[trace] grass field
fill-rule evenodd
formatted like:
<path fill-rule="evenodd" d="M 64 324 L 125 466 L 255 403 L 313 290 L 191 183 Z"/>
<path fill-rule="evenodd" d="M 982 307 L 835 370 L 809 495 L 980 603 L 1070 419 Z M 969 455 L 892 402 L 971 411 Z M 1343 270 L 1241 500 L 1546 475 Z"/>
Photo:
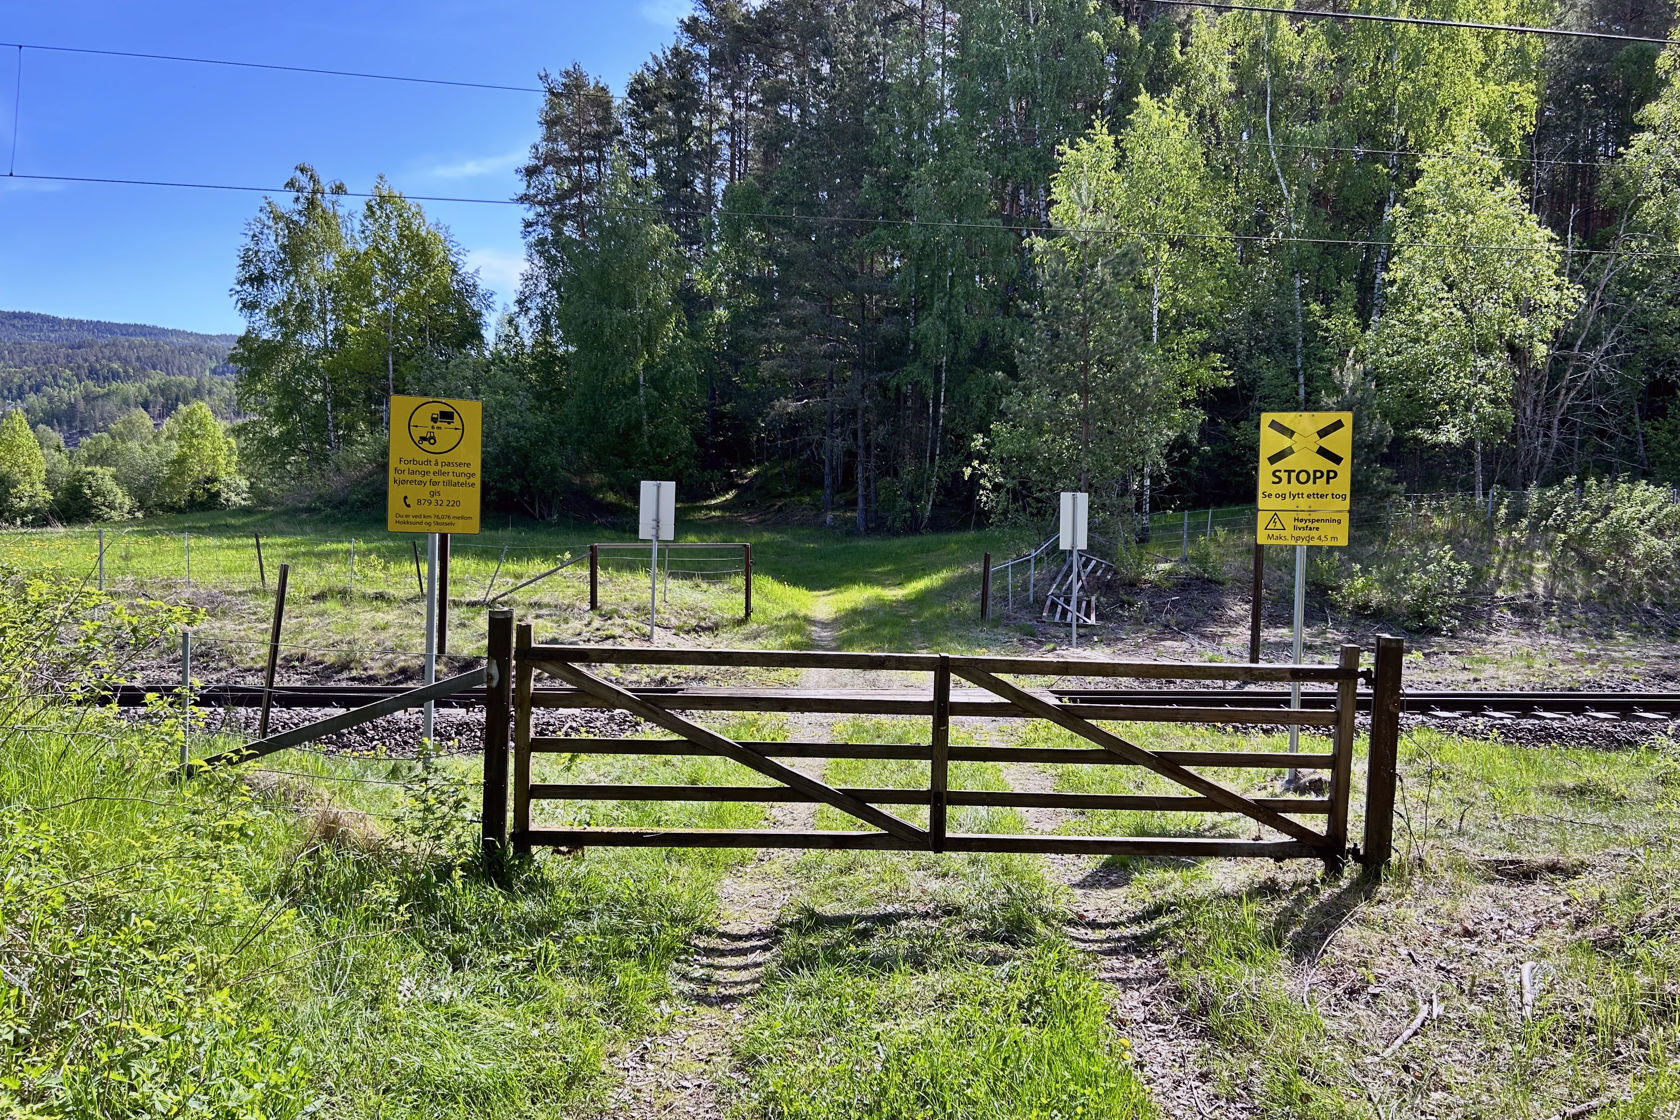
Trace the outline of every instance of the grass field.
<path fill-rule="evenodd" d="M 102 674 L 168 661 L 175 619 L 10 574 L 0 612 L 0 1110 L 15 1116 L 715 1117 L 719 1120 L 1264 1116 L 1674 1119 L 1680 1108 L 1680 744 L 1656 734 L 1637 749 L 1539 748 L 1417 730 L 1403 740 L 1398 862 L 1381 884 L 1303 863 L 870 853 L 599 850 L 520 861 L 503 888 L 488 883 L 474 855 L 477 759 L 352 757 L 295 750 L 206 781 L 169 781 L 181 727 L 164 709 L 137 723 L 100 710 L 59 708 L 28 686 L 43 658 L 60 667 L 111 649 L 112 626 L 154 642 L 152 653 L 106 660 Z M 731 587 L 672 586 L 676 641 L 695 644 L 978 650 L 1026 636 L 979 624 L 972 595 L 978 552 L 1014 543 L 964 534 L 862 543 L 803 528 L 750 530 L 762 579 L 753 623 L 730 618 Z M 292 670 L 410 673 L 417 609 L 406 542 L 359 546 L 357 595 L 325 584 L 338 545 L 366 527 L 306 520 L 263 527 L 265 553 L 298 562 Z M 221 516 L 129 536 L 132 575 L 106 574 L 121 599 L 145 590 L 205 612 L 199 633 L 262 634 L 269 601 L 240 574 L 253 521 Z M 850 827 L 826 806 L 630 802 L 541 806 L 539 820 L 629 825 Z M 958 810 L 965 831 L 1248 835 L 1252 827 L 1224 815 Z M 646 570 L 611 576 L 599 618 L 582 609 L 581 582 L 551 584 L 518 604 L 545 637 L 635 638 Z M 751 784 L 763 780 L 726 761 L 583 755 L 541 759 L 539 780 Z M 1135 770 L 1014 764 L 953 766 L 955 787 L 1127 792 L 1156 788 Z M 920 742 L 923 721 L 761 716 L 714 723 L 740 738 Z M 5 538 L 0 559 L 81 581 L 86 534 Z M 824 780 L 856 786 L 921 785 L 924 764 L 827 760 Z M 1154 747 L 1256 749 L 1275 738 L 1161 726 L 1125 729 Z M 955 740 L 1058 746 L 1059 730 L 959 720 Z M 142 557 L 169 558 L 179 530 L 192 534 L 194 587 L 138 572 Z M 517 528 L 532 568 L 602 533 Z M 457 551 L 457 572 L 487 584 L 502 544 Z M 458 602 L 460 649 L 479 643 L 481 612 Z M 1209 774 L 1255 790 L 1276 789 L 1277 771 Z M 253 660 L 232 656 L 221 667 L 247 681 Z M 197 752 L 232 745 L 200 731 Z"/>

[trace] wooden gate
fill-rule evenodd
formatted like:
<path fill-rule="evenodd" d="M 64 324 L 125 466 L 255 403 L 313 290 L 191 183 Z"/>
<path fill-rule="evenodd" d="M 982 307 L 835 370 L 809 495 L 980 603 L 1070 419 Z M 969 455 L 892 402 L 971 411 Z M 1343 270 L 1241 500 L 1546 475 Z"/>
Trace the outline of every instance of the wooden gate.
<path fill-rule="evenodd" d="M 536 644 L 526 623 L 508 651 L 511 615 L 493 612 L 491 662 L 512 663 L 503 688 L 492 687 L 486 744 L 484 838 L 487 851 L 508 842 L 520 853 L 541 846 L 771 847 L 1163 856 L 1255 856 L 1385 863 L 1390 847 L 1402 642 L 1385 637 L 1379 644 L 1376 673 L 1360 670 L 1360 648 L 1344 645 L 1337 665 L 1182 664 L 978 656 L 561 646 Z M 813 802 L 831 806 L 857 822 L 854 830 L 638 828 L 538 824 L 533 805 L 554 801 Z M 1000 835 L 949 830 L 949 811 L 953 806 L 1237 813 L 1254 824 L 1252 838 L 1177 836 Z M 772 786 L 563 783 L 532 781 L 534 757 L 558 755 L 723 756 L 774 780 Z M 718 711 L 927 718 L 927 740 L 909 745 L 733 740 L 690 716 Z M 950 763 L 966 762 L 1141 766 L 1183 788 L 1171 795 L 1046 792 L 950 788 Z M 659 668 L 830 669 L 882 675 L 884 687 L 847 689 L 689 686 L 626 687 L 590 670 L 603 665 Z M 1299 728 L 1329 738 L 1330 750 L 1155 750 L 1115 730 L 1115 723 Z M 1292 711 L 1277 694 L 1257 695 L 1233 689 L 1216 704 L 1204 698 L 1187 704 L 1168 690 L 1064 690 L 1044 689 L 1005 678 L 1065 678 L 1319 685 Z M 925 761 L 927 781 L 912 788 L 838 788 L 793 767 L 788 760 L 841 758 Z M 629 713 L 668 734 L 655 739 L 534 735 L 533 711 L 594 708 Z M 1082 741 L 1073 747 L 952 744 L 952 721 L 967 716 L 1053 723 Z M 1362 681 L 1375 685 L 1367 803 L 1365 852 L 1348 846 L 1348 827 L 1356 717 Z M 1198 771 L 1221 768 L 1322 770 L 1327 780 L 1320 795 L 1265 797 L 1237 792 Z M 927 808 L 926 825 L 892 811 L 901 805 Z M 926 686 L 903 687 L 903 674 L 926 674 Z M 512 785 L 511 831 L 505 806 Z"/>

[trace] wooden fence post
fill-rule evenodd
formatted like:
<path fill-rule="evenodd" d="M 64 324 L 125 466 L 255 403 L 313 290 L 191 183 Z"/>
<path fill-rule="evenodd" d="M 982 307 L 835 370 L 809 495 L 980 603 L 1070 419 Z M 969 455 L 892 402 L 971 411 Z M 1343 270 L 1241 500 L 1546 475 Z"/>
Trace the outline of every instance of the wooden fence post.
<path fill-rule="evenodd" d="M 1364 859 L 1367 872 L 1378 874 L 1392 859 L 1400 711 L 1402 699 L 1402 674 L 1405 643 L 1400 637 L 1384 636 L 1379 638 L 1375 664 L 1373 705 L 1368 757 Z"/>
<path fill-rule="evenodd" d="M 948 656 L 941 654 L 934 675 L 934 709 L 932 725 L 930 779 L 929 838 L 931 851 L 944 852 L 946 844 L 948 808 L 948 774 L 951 674 Z"/>
<path fill-rule="evenodd" d="M 520 623 L 516 630 L 515 644 L 514 745 L 514 780 L 513 799 L 514 811 L 512 845 L 515 852 L 521 855 L 531 855 L 532 846 L 528 836 L 530 829 L 530 788 L 531 782 L 530 745 L 532 670 L 528 662 L 529 652 L 533 644 L 533 631 L 531 623 Z"/>
<path fill-rule="evenodd" d="M 598 611 L 598 583 L 599 561 L 599 549 L 597 544 L 590 544 L 589 549 L 589 611 Z"/>
<path fill-rule="evenodd" d="M 1345 861 L 1348 848 L 1348 828 L 1352 759 L 1355 744 L 1358 683 L 1357 677 L 1351 676 L 1337 682 L 1337 722 L 1335 726 L 1332 771 L 1330 778 L 1330 813 L 1327 824 L 1327 834 L 1332 841 L 1333 853 L 1332 866 L 1338 869 Z M 1362 651 L 1358 645 L 1342 645 L 1338 667 L 1351 674 L 1358 673 Z"/>
<path fill-rule="evenodd" d="M 289 572 L 289 564 L 282 563 L 279 568 L 274 609 L 272 618 L 270 639 L 264 678 L 264 688 L 259 719 L 258 739 L 267 738 L 274 681 L 279 653 Z"/>
<path fill-rule="evenodd" d="M 507 840 L 508 798 L 514 628 L 512 608 L 491 609 L 488 619 L 487 662 L 493 673 L 486 683 L 486 718 L 483 743 L 483 806 L 481 816 L 481 851 L 487 871 L 494 876 L 499 872 Z"/>
<path fill-rule="evenodd" d="M 983 554 L 983 559 L 981 583 L 981 607 L 980 616 L 983 621 L 988 621 L 992 618 L 991 607 L 991 575 L 992 571 L 991 554 L 988 552 Z"/>
<path fill-rule="evenodd" d="M 750 543 L 744 543 L 743 547 L 744 579 L 744 621 L 751 621 L 753 610 L 752 600 L 753 594 L 753 568 L 752 549 Z"/>

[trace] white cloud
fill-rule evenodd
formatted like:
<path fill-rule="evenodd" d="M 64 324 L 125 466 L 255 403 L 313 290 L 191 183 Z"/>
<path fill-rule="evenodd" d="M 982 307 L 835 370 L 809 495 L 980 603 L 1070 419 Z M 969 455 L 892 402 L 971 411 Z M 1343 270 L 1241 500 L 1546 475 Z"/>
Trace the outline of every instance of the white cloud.
<path fill-rule="evenodd" d="M 466 255 L 468 267 L 477 269 L 484 284 L 495 292 L 502 302 L 511 302 L 517 294 L 525 263 L 523 255 L 496 249 L 469 249 Z"/>
<path fill-rule="evenodd" d="M 449 163 L 438 164 L 424 170 L 424 174 L 441 179 L 465 179 L 512 172 L 527 158 L 527 151 L 522 148 L 504 154 L 469 158 Z"/>
<path fill-rule="evenodd" d="M 693 0 L 643 0 L 638 9 L 643 18 L 658 25 L 674 28 L 676 23 L 693 12 Z"/>

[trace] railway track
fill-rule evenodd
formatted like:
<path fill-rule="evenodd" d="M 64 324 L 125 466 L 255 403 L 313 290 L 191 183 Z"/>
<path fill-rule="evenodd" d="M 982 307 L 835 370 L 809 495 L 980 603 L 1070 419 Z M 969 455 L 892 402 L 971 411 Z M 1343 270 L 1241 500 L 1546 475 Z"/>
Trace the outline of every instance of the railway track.
<path fill-rule="evenodd" d="M 1442 723 L 1462 719 L 1559 721 L 1570 720 L 1661 722 L 1680 721 L 1680 692 L 1526 691 L 1434 690 L 1420 689 L 1404 693 L 1405 713 Z M 1288 708 L 1291 696 L 1287 690 L 1233 689 L 1054 689 L 1051 693 L 1069 704 L 1220 708 Z M 413 685 L 332 684 L 275 686 L 271 707 L 305 709 L 353 708 L 398 694 Z M 264 689 L 259 685 L 222 684 L 200 688 L 192 700 L 200 708 L 260 708 Z M 172 695 L 179 686 L 167 684 L 133 683 L 116 686 L 103 694 L 104 700 L 125 707 L 143 707 L 147 695 Z M 436 703 L 441 708 L 482 708 L 483 690 L 462 692 Z M 1310 689 L 1303 691 L 1303 707 L 1330 707 L 1331 693 Z M 679 687 L 633 689 L 640 695 L 667 697 L 686 691 Z M 1369 710 L 1370 695 L 1359 695 L 1360 710 Z M 921 690 L 904 690 L 905 697 L 922 697 Z"/>

